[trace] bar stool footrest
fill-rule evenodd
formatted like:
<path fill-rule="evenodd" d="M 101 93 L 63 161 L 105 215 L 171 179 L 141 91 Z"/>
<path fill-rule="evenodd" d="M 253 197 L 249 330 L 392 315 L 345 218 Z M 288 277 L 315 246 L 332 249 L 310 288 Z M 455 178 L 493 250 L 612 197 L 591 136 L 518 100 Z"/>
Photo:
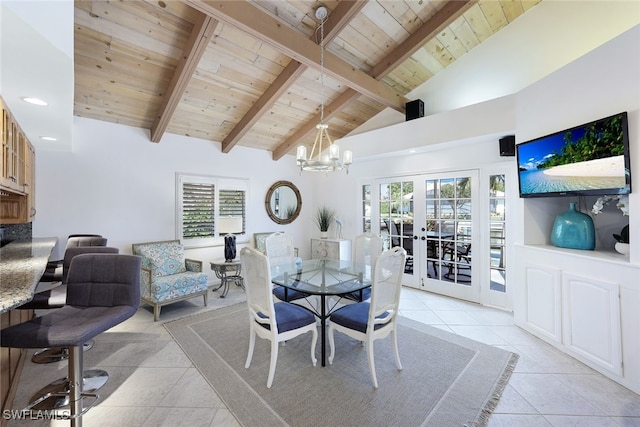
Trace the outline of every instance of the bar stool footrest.
<path fill-rule="evenodd" d="M 81 413 L 71 415 L 70 409 L 60 410 L 58 407 L 49 411 L 56 411 L 56 419 L 71 420 L 82 416 L 94 406 L 100 398 L 99 394 L 84 392 L 80 395 L 83 402 Z M 65 393 L 63 392 L 51 392 L 53 393 L 48 393 L 29 405 L 20 411 L 23 413 L 30 413 L 35 412 L 46 411 L 48 410 L 35 409 L 35 407 L 47 399 L 54 397 L 64 397 Z M 84 398 L 88 398 L 92 399 L 88 405 L 84 405 Z"/>
<path fill-rule="evenodd" d="M 69 381 L 68 377 L 64 377 L 53 382 L 42 388 L 31 397 L 29 406 L 37 410 L 55 410 L 69 405 L 69 398 L 70 394 L 69 389 Z M 83 389 L 85 393 L 94 393 L 104 386 L 108 380 L 109 376 L 107 372 L 103 370 L 92 369 L 83 371 Z"/>
<path fill-rule="evenodd" d="M 69 359 L 68 358 L 68 349 L 63 347 L 49 347 L 51 348 L 46 348 L 36 351 L 32 357 L 32 362 L 38 364 L 44 364 L 53 363 Z M 90 340 L 83 344 L 83 351 L 88 351 L 94 346 L 95 342 L 94 340 Z"/>

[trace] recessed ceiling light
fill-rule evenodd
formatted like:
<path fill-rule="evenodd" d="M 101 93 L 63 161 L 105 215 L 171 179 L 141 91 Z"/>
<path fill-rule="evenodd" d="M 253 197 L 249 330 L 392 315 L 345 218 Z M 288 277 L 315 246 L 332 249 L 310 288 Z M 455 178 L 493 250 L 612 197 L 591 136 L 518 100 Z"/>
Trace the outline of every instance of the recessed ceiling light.
<path fill-rule="evenodd" d="M 409 153 L 416 153 L 416 150 L 415 149 L 411 149 L 410 148 Z"/>
<path fill-rule="evenodd" d="M 42 136 L 40 137 L 42 140 L 51 141 L 57 141 L 57 138 L 48 136 Z"/>
<path fill-rule="evenodd" d="M 47 106 L 48 104 L 47 102 L 38 98 L 32 97 L 23 97 L 22 100 L 28 103 L 35 105 L 43 106 Z"/>

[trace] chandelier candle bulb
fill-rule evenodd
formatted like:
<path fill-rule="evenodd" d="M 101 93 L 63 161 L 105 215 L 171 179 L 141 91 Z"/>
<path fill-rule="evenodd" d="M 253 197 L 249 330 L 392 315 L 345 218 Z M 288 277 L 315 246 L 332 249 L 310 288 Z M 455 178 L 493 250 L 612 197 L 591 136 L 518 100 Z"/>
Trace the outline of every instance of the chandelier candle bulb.
<path fill-rule="evenodd" d="M 330 160 L 336 161 L 339 160 L 340 156 L 339 150 L 339 146 L 335 145 L 336 144 L 331 144 L 330 147 Z"/>
<path fill-rule="evenodd" d="M 345 150 L 343 156 L 343 161 L 344 165 L 348 165 L 352 164 L 352 152 L 349 150 Z"/>
<path fill-rule="evenodd" d="M 296 157 L 298 162 L 305 161 L 307 160 L 307 151 L 305 146 L 298 146 L 297 149 L 297 155 Z"/>

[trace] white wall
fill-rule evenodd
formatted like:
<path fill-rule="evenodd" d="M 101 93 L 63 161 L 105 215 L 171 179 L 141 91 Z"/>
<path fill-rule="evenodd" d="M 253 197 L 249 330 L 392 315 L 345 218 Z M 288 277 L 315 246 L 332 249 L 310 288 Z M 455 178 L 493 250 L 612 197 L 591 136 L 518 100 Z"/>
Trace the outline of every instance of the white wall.
<path fill-rule="evenodd" d="M 219 143 L 167 134 L 160 144 L 149 143 L 147 131 L 108 123 L 79 118 L 74 119 L 74 151 L 70 153 L 38 150 L 36 173 L 36 206 L 38 213 L 33 225 L 34 236 L 57 236 L 63 241 L 70 232 L 98 232 L 108 237 L 111 244 L 128 253 L 133 242 L 175 238 L 175 172 L 184 172 L 250 179 L 249 233 L 284 230 L 293 234 L 303 257 L 309 252 L 308 238 L 318 232 L 311 219 L 318 203 L 334 207 L 344 223 L 343 233 L 346 238 L 357 234 L 360 199 L 360 182 L 374 177 L 433 172 L 449 169 L 482 168 L 495 164 L 515 164 L 515 158 L 499 158 L 497 138 L 515 131 L 518 142 L 625 110 L 630 113 L 635 194 L 631 198 L 631 211 L 639 210 L 638 194 L 640 170 L 638 137 L 640 133 L 639 48 L 639 26 L 516 94 L 346 138 L 341 141 L 342 149 L 353 149 L 355 160 L 348 175 L 343 172 L 328 174 L 298 173 L 291 155 L 273 163 L 268 152 L 237 147 L 229 154 L 221 154 Z M 264 197 L 271 184 L 282 179 L 291 181 L 299 187 L 303 201 L 301 216 L 292 225 L 278 226 L 269 220 L 264 209 Z M 525 219 L 517 225 L 517 241 L 525 241 L 524 226 L 540 239 L 548 233 L 546 224 L 530 223 L 528 216 L 542 214 L 552 217 L 566 205 L 565 201 L 533 202 L 526 213 L 516 194 L 511 202 L 519 206 L 518 217 Z M 193 257 L 204 260 L 222 256 L 222 247 L 194 251 Z M 640 227 L 631 227 L 631 240 L 640 241 Z M 639 250 L 631 255 L 638 262 Z M 409 149 L 417 149 L 419 153 L 409 154 Z"/>
<path fill-rule="evenodd" d="M 500 96 L 513 94 L 532 84 L 617 36 L 640 22 L 640 2 L 611 0 L 603 1 L 564 1 L 544 0 L 465 55 L 461 61 L 457 61 L 419 87 L 408 94 L 409 99 L 423 99 L 425 103 L 425 114 L 431 114 L 485 101 Z M 473 69 L 473 75 L 468 74 Z M 448 88 L 443 92 L 442 87 Z"/>
<path fill-rule="evenodd" d="M 74 2 L 69 0 L 47 1 L 14 1 L 0 0 L 0 90 L 2 96 L 36 150 L 41 148 L 61 150 L 72 149 L 72 129 L 74 82 L 73 43 L 73 32 Z M 37 97 L 49 103 L 47 107 L 35 106 L 20 100 L 25 96 Z M 41 141 L 42 136 L 55 137 L 56 141 Z"/>
<path fill-rule="evenodd" d="M 630 195 L 630 218 L 624 218 L 617 209 L 594 217 L 598 238 L 597 249 L 612 250 L 614 241 L 610 233 L 617 232 L 629 220 L 635 219 L 634 224 L 639 224 L 640 199 L 639 195 L 640 179 L 640 26 L 636 26 L 618 37 L 518 93 L 516 97 L 516 114 L 517 118 L 516 137 L 518 143 L 625 111 L 628 111 L 631 160 L 632 188 L 635 192 Z M 577 198 L 545 198 L 545 199 L 520 201 L 524 219 L 518 241 L 528 244 L 549 244 L 549 231 L 556 215 L 567 210 L 569 201 L 577 201 Z M 630 226 L 630 241 L 640 242 L 640 227 Z M 632 262 L 640 263 L 640 252 L 637 245 L 632 250 Z M 596 198 L 590 196 L 582 210 L 589 211 Z M 611 216 L 615 217 L 612 223 Z"/>
<path fill-rule="evenodd" d="M 60 258 L 68 235 L 74 233 L 97 233 L 107 237 L 109 246 L 117 247 L 124 253 L 131 253 L 131 243 L 164 240 L 176 238 L 175 226 L 176 212 L 175 172 L 250 179 L 247 212 L 248 235 L 252 244 L 253 233 L 283 230 L 291 233 L 301 251 L 309 250 L 307 223 L 306 217 L 312 217 L 313 195 L 310 175 L 300 175 L 290 155 L 274 163 L 267 151 L 237 147 L 228 154 L 220 153 L 220 143 L 168 134 L 157 144 L 149 141 L 148 131 L 131 127 L 77 117 L 74 120 L 74 152 L 66 152 L 38 150 L 36 161 L 36 217 L 33 223 L 34 237 L 57 236 L 59 240 L 54 256 Z M 270 185 L 279 180 L 289 180 L 298 187 L 302 195 L 301 219 L 289 225 L 277 225 L 268 218 L 265 209 L 265 197 Z M 223 246 L 187 251 L 191 257 L 205 261 L 223 256 Z M 209 265 L 204 265 L 213 281 Z"/>
<path fill-rule="evenodd" d="M 423 84 L 405 95 L 409 99 L 423 99 L 426 116 L 513 94 L 532 84 L 640 23 L 640 2 L 624 0 L 560 0 L 543 0 L 500 31 L 486 40 Z M 353 135 L 404 121 L 404 115 L 388 108 L 350 133 Z"/>
<path fill-rule="evenodd" d="M 516 126 L 513 120 L 513 104 L 506 99 L 483 103 L 484 110 L 473 106 L 412 121 L 348 138 L 348 146 L 356 153 L 368 144 L 374 146 L 384 145 L 402 149 L 393 156 L 372 156 L 367 159 L 359 159 L 351 166 L 348 176 L 341 173 L 323 176 L 314 182 L 315 189 L 319 202 L 337 210 L 338 215 L 344 222 L 342 231 L 345 238 L 351 238 L 360 232 L 361 202 L 361 187 L 363 183 L 369 183 L 375 178 L 431 173 L 443 171 L 453 171 L 491 167 L 502 164 L 515 166 L 515 157 L 499 157 L 498 138 L 514 132 L 508 128 Z M 503 120 L 496 120 L 494 128 L 486 125 L 494 121 L 479 119 L 500 111 L 505 114 L 495 114 L 491 117 L 502 117 Z M 466 135 L 464 139 L 455 139 L 462 133 Z M 415 153 L 410 153 L 410 145 L 415 147 Z"/>

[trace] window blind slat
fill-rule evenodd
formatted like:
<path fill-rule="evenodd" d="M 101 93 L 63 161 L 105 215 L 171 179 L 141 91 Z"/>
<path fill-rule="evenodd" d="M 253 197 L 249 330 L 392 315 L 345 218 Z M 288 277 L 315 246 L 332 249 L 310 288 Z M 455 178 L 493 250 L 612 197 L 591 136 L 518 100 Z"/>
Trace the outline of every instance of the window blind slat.
<path fill-rule="evenodd" d="M 219 190 L 219 216 L 243 217 L 243 234 L 245 231 L 245 211 L 246 195 L 245 191 L 237 190 Z"/>
<path fill-rule="evenodd" d="M 214 222 L 215 196 L 215 185 L 211 184 L 189 183 L 183 183 L 182 192 L 182 206 L 183 238 L 186 239 L 215 237 Z"/>
<path fill-rule="evenodd" d="M 224 216 L 241 217 L 243 221 L 243 235 L 246 229 L 246 202 L 247 191 L 239 188 L 246 188 L 246 182 L 238 180 L 237 189 L 233 188 L 234 184 L 225 179 L 225 186 L 231 185 L 231 189 L 219 189 L 219 179 L 211 177 L 183 175 L 178 178 L 180 183 L 179 188 L 180 193 L 179 198 L 181 204 L 179 208 L 181 214 L 179 228 L 182 233 L 182 239 L 195 239 L 199 245 L 203 239 L 218 239 L 221 235 L 217 230 L 216 218 Z"/>

